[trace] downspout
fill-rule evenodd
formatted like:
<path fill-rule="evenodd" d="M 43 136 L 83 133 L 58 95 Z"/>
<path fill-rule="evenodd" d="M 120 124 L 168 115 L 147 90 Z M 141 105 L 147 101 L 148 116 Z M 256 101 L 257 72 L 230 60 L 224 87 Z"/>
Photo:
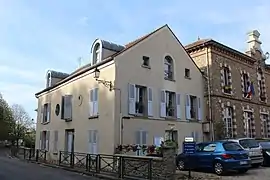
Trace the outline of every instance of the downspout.
<path fill-rule="evenodd" d="M 209 118 L 210 122 L 209 124 L 211 129 L 210 131 L 211 139 L 213 142 L 215 138 L 214 135 L 214 127 L 212 117 L 212 107 L 211 109 L 212 105 L 211 96 L 210 81 L 210 70 L 209 59 L 208 55 L 209 51 L 207 50 L 209 50 L 207 46 L 206 49 L 207 47 L 206 52 L 207 68 L 207 84 L 208 88 L 207 86 L 208 92 L 208 106 Z"/>

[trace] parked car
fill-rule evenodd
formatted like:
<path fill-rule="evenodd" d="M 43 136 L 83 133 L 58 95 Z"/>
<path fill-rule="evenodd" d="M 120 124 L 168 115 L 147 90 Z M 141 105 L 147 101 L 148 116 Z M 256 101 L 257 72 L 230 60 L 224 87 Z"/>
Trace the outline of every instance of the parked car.
<path fill-rule="evenodd" d="M 250 159 L 248 155 L 248 152 L 243 149 L 238 143 L 231 141 L 216 141 L 214 142 L 205 142 L 196 144 L 196 150 L 194 154 L 188 154 L 180 153 L 176 158 L 176 163 L 180 171 L 181 170 L 185 170 L 189 168 L 192 169 L 196 169 L 211 168 L 217 175 L 221 175 L 230 170 L 237 170 L 241 173 L 247 172 L 250 167 Z"/>
<path fill-rule="evenodd" d="M 256 140 L 260 145 L 262 149 L 263 159 L 263 165 L 266 166 L 270 166 L 270 139 L 256 139 Z"/>
<path fill-rule="evenodd" d="M 261 166 L 263 162 L 263 158 L 262 149 L 258 142 L 253 138 L 241 138 L 237 139 L 232 139 L 229 141 L 233 141 L 239 143 L 243 148 L 249 152 L 249 156 L 251 160 L 251 163 L 252 167 L 257 167 Z"/>

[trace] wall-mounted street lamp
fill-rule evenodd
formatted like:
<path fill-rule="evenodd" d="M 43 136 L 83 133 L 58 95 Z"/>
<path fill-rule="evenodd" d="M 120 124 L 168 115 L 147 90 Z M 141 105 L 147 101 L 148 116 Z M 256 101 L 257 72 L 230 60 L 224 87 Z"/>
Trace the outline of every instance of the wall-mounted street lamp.
<path fill-rule="evenodd" d="M 265 54 L 265 58 L 268 59 L 269 59 L 269 52 L 266 52 Z"/>
<path fill-rule="evenodd" d="M 100 75 L 100 70 L 99 70 L 96 68 L 94 72 L 94 77 L 98 83 L 102 83 L 105 87 L 109 88 L 109 92 L 110 91 L 114 90 L 114 86 L 112 82 L 112 81 L 103 80 L 99 79 Z"/>

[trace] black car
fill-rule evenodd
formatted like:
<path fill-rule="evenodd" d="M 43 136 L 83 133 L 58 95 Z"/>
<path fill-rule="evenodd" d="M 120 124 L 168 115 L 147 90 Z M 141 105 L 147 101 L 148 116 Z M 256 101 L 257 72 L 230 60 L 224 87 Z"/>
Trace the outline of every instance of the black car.
<path fill-rule="evenodd" d="M 257 140 L 259 143 L 262 149 L 263 157 L 264 158 L 263 165 L 266 166 L 270 166 L 270 139 L 257 139 Z"/>

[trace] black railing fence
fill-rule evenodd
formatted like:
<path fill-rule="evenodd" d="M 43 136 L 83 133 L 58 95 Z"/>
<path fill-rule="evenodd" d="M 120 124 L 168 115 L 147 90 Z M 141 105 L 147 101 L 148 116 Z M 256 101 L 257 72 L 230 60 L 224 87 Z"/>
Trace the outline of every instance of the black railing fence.
<path fill-rule="evenodd" d="M 156 172 L 153 167 L 154 159 L 147 157 L 137 157 L 117 155 L 93 154 L 81 153 L 73 152 L 59 151 L 57 160 L 58 164 L 56 165 L 68 168 L 79 170 L 83 172 L 87 172 L 93 175 L 102 175 L 119 178 L 142 179 L 156 179 L 159 175 L 154 173 Z M 47 158 L 48 158 L 47 151 L 43 150 L 25 149 L 19 149 L 18 156 L 26 160 L 39 162 L 46 163 L 50 164 Z M 164 178 L 157 178 L 161 180 Z"/>

